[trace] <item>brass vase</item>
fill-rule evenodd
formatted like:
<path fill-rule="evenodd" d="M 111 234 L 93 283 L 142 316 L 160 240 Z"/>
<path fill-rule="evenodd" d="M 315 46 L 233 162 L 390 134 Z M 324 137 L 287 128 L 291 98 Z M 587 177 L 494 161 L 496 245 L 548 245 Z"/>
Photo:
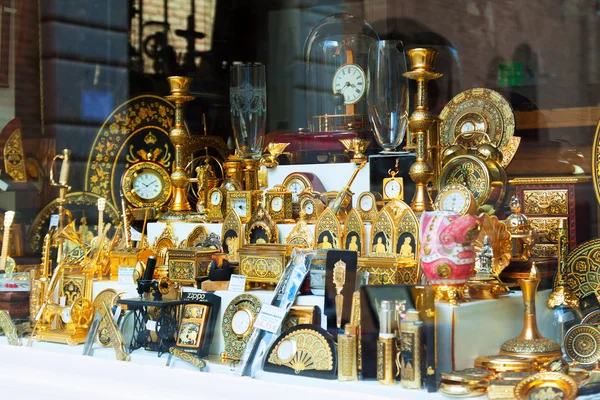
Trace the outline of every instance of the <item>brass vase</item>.
<path fill-rule="evenodd" d="M 524 308 L 524 320 L 522 332 L 519 336 L 506 342 L 501 346 L 500 355 L 515 356 L 531 359 L 540 362 L 548 361 L 562 356 L 561 346 L 552 340 L 544 338 L 539 331 L 537 325 L 535 300 L 537 289 L 541 279 L 534 262 L 532 266 L 529 278 L 520 281 L 520 286 L 523 294 Z"/>

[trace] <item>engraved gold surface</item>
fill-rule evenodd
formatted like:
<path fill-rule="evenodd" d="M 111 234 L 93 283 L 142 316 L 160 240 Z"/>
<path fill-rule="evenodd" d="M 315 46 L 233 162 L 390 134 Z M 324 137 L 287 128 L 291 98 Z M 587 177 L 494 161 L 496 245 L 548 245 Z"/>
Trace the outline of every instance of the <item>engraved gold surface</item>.
<path fill-rule="evenodd" d="M 178 239 L 175 235 L 174 230 L 171 224 L 167 224 L 163 231 L 161 233 L 155 240 L 152 246 L 152 250 L 154 250 L 156 254 L 157 260 L 157 266 L 163 265 L 165 263 L 167 256 L 167 251 L 177 247 Z"/>
<path fill-rule="evenodd" d="M 588 295 L 596 292 L 600 283 L 600 239 L 595 239 L 580 244 L 569 253 L 565 267 L 564 276 L 568 289 L 579 299 Z M 554 287 L 556 290 L 558 282 L 554 280 Z"/>
<path fill-rule="evenodd" d="M 252 325 L 262 306 L 260 299 L 254 295 L 248 294 L 242 294 L 235 297 L 227 306 L 223 315 L 222 324 L 222 333 L 224 341 L 224 358 L 228 359 L 239 360 L 241 359 L 247 343 L 253 330 Z M 241 337 L 234 332 L 232 325 L 234 315 L 241 310 L 245 310 L 252 315 L 250 328 Z"/>
<path fill-rule="evenodd" d="M 228 258 L 230 262 L 239 262 L 239 250 L 243 245 L 244 232 L 243 225 L 239 216 L 235 211 L 229 211 L 227 214 L 222 227 L 222 233 L 221 237 L 223 250 L 228 254 Z"/>
<path fill-rule="evenodd" d="M 116 290 L 112 289 L 105 289 L 96 295 L 93 302 L 94 308 L 96 310 L 100 310 L 103 304 L 107 304 L 110 310 L 114 305 L 117 294 Z M 96 341 L 104 347 L 110 346 L 110 338 L 107 334 L 107 328 L 104 319 L 99 323 L 98 332 L 96 337 Z"/>
<path fill-rule="evenodd" d="M 396 241 L 397 227 L 393 218 L 389 211 L 384 207 L 377 215 L 371 228 L 371 236 L 370 241 L 371 245 L 370 250 L 369 257 L 384 257 L 395 258 L 395 254 L 392 250 Z M 379 243 L 379 238 L 381 238 L 381 243 Z"/>
<path fill-rule="evenodd" d="M 206 206 L 207 213 L 207 217 L 211 222 L 223 220 L 224 216 L 224 212 L 226 199 L 226 191 L 222 188 L 217 187 L 210 189 L 207 195 L 208 200 Z M 214 193 L 219 193 L 219 200 L 217 204 L 213 204 L 212 199 Z"/>
<path fill-rule="evenodd" d="M 600 202 L 600 182 L 599 178 L 600 172 L 600 120 L 599 120 L 594 138 L 592 150 L 592 177 L 595 191 L 596 195 L 597 201 Z"/>
<path fill-rule="evenodd" d="M 13 182 L 27 182 L 27 176 L 25 164 L 25 157 L 22 145 L 21 136 L 21 128 L 13 130 L 6 142 L 3 150 L 4 158 L 4 167 L 7 174 L 12 178 Z"/>
<path fill-rule="evenodd" d="M 546 258 L 550 257 L 554 258 L 557 257 L 558 251 L 558 244 L 535 244 L 531 249 L 531 257 Z"/>
<path fill-rule="evenodd" d="M 503 222 L 499 221 L 497 217 L 484 214 L 482 220 L 480 220 L 480 230 L 478 235 L 473 243 L 474 251 L 479 254 L 482 250 L 485 236 L 489 237 L 491 246 L 493 251 L 493 273 L 497 278 L 509 264 L 512 256 L 512 247 L 511 236 Z M 479 270 L 480 259 L 477 256 L 475 269 Z"/>
<path fill-rule="evenodd" d="M 555 372 L 542 372 L 526 378 L 519 382 L 515 388 L 514 393 L 515 398 L 519 400 L 553 400 L 557 399 L 566 400 L 573 400 L 577 397 L 578 385 L 573 378 L 567 375 Z"/>
<path fill-rule="evenodd" d="M 283 223 L 284 222 L 293 221 L 293 207 L 292 194 L 291 192 L 277 191 L 269 191 L 265 193 L 265 203 L 268 211 L 274 221 Z M 274 206 L 274 201 L 279 201 L 276 199 L 280 199 L 282 203 L 282 206 L 280 210 L 276 210 Z"/>
<path fill-rule="evenodd" d="M 347 250 L 357 251 L 359 257 L 365 253 L 365 233 L 364 224 L 357 209 L 353 209 L 348 215 L 344 223 L 344 232 L 343 239 L 344 243 L 343 248 Z"/>
<path fill-rule="evenodd" d="M 285 243 L 287 244 L 310 249 L 314 249 L 314 241 L 313 232 L 308 226 L 307 221 L 301 218 L 297 223 L 292 229 L 287 237 L 286 236 Z"/>
<path fill-rule="evenodd" d="M 196 247 L 201 243 L 208 237 L 209 233 L 206 227 L 202 225 L 197 225 L 187 237 L 185 243 L 185 247 Z"/>
<path fill-rule="evenodd" d="M 333 370 L 333 349 L 331 349 L 327 341 L 319 332 L 309 329 L 298 329 L 286 335 L 275 347 L 269 355 L 268 362 L 279 365 L 291 368 L 296 374 L 306 370 L 329 371 Z M 285 342 L 293 342 L 295 345 L 295 352 L 293 356 L 286 360 L 281 360 L 278 355 L 279 346 Z"/>
<path fill-rule="evenodd" d="M 245 206 L 246 208 L 244 217 L 240 215 L 240 219 L 242 223 L 247 223 L 252 215 L 253 207 L 253 200 L 251 191 L 228 191 L 226 198 L 226 213 L 229 213 L 231 211 L 235 211 L 233 203 L 236 199 L 243 199 L 245 202 Z"/>
<path fill-rule="evenodd" d="M 279 243 L 278 229 L 277 225 L 267 210 L 260 203 L 257 208 L 250 218 L 246 226 L 246 243 L 251 244 L 261 244 L 261 240 L 267 243 Z M 252 239 L 256 229 L 264 231 L 266 238 Z"/>
<path fill-rule="evenodd" d="M 159 208 L 166 204 L 171 195 L 172 187 L 169 174 L 165 168 L 159 163 L 148 161 L 141 161 L 130 166 L 123 175 L 121 183 L 121 187 L 123 194 L 126 199 L 132 206 L 137 208 L 152 207 Z M 148 173 L 154 175 L 156 179 L 160 182 L 161 188 L 160 192 L 154 197 L 150 199 L 145 199 L 139 196 L 133 187 L 136 179 L 141 173 Z"/>
<path fill-rule="evenodd" d="M 379 204 L 378 197 L 381 201 L 382 197 L 378 192 L 376 196 L 373 192 L 363 192 L 358 196 L 356 204 L 356 208 L 357 208 L 361 218 L 365 222 L 372 222 L 375 218 L 378 212 L 379 210 L 378 202 Z M 362 201 L 363 197 L 371 197 L 372 207 L 368 210 L 364 210 L 362 207 Z"/>
<path fill-rule="evenodd" d="M 588 182 L 592 180 L 592 176 L 574 176 L 570 177 L 568 176 L 564 177 L 558 176 L 553 177 L 528 177 L 512 178 L 509 182 L 510 185 L 531 185 L 554 184 L 574 184 Z"/>
<path fill-rule="evenodd" d="M 563 341 L 565 352 L 570 359 L 582 365 L 591 365 L 596 363 L 600 358 L 600 332 L 594 325 L 575 325 L 567 331 Z"/>
<path fill-rule="evenodd" d="M 503 153 L 508 148 L 515 129 L 515 121 L 513 112 L 509 102 L 500 94 L 492 90 L 484 88 L 473 88 L 460 93 L 448 102 L 440 114 L 441 123 L 440 128 L 440 141 L 442 146 L 449 146 L 455 143 L 455 139 L 463 133 L 464 142 L 469 148 L 469 140 L 474 135 L 469 133 L 474 131 L 487 133 L 492 143 Z"/>
<path fill-rule="evenodd" d="M 342 229 L 338 219 L 331 209 L 328 206 L 319 218 L 315 227 L 315 239 L 317 243 L 316 246 L 317 249 L 339 249 L 343 247 L 340 244 Z"/>
<path fill-rule="evenodd" d="M 510 139 L 508 144 L 501 150 L 502 156 L 502 160 L 500 163 L 502 167 L 506 169 L 509 165 L 513 159 L 517 151 L 520 144 L 521 138 L 513 135 Z"/>
<path fill-rule="evenodd" d="M 8 311 L 4 310 L 0 310 L 0 332 L 4 333 L 7 338 L 8 344 L 12 346 L 21 346 L 21 340 L 18 336 L 16 328 L 10 317 Z"/>
<path fill-rule="evenodd" d="M 568 189 L 554 189 L 532 190 L 523 190 L 524 206 L 524 213 L 528 215 L 568 215 Z"/>

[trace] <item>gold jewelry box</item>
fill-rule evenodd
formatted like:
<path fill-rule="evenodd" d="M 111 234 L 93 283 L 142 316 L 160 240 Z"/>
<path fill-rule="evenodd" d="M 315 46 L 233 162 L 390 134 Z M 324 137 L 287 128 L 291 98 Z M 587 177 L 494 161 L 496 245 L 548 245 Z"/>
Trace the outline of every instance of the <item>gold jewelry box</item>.
<path fill-rule="evenodd" d="M 369 272 L 369 284 L 418 284 L 419 274 L 418 264 L 415 260 L 403 259 L 372 257 L 359 257 L 357 265 L 357 273 Z"/>
<path fill-rule="evenodd" d="M 167 256 L 168 276 L 172 281 L 180 283 L 184 285 L 195 285 L 197 277 L 208 277 L 208 271 L 210 263 L 212 259 L 212 255 L 219 251 L 215 249 L 199 249 L 195 247 L 186 248 L 172 249 L 167 250 Z"/>
<path fill-rule="evenodd" d="M 260 287 L 274 286 L 278 283 L 286 265 L 289 259 L 294 246 L 281 244 L 255 244 L 253 245 L 246 245 L 238 250 L 239 256 L 239 273 L 246 276 L 246 282 L 251 286 Z"/>
<path fill-rule="evenodd" d="M 110 269 L 111 273 L 110 280 L 114 281 L 118 280 L 118 275 L 119 267 L 122 266 L 135 267 L 138 261 L 138 254 L 141 249 L 133 248 L 128 249 L 126 248 L 119 249 L 115 249 L 110 252 Z"/>

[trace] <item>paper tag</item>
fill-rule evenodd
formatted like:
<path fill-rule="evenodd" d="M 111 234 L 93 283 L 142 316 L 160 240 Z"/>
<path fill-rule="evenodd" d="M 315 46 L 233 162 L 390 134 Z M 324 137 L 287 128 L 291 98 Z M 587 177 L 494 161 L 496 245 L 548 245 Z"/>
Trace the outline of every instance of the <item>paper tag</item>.
<path fill-rule="evenodd" d="M 258 315 L 253 327 L 261 329 L 271 333 L 276 333 L 284 318 L 285 314 L 285 310 L 275 306 L 269 305 L 263 305 Z"/>
<path fill-rule="evenodd" d="M 146 324 L 146 329 L 152 331 L 156 331 L 157 323 L 157 322 L 152 320 L 148 320 Z"/>
<path fill-rule="evenodd" d="M 49 227 L 50 230 L 53 227 L 58 227 L 59 221 L 59 215 L 57 214 L 52 214 L 50 218 Z"/>
<path fill-rule="evenodd" d="M 132 227 L 130 227 L 131 236 L 131 240 L 134 241 L 140 241 L 141 239 L 141 233 L 136 230 Z"/>
<path fill-rule="evenodd" d="M 247 276 L 234 274 L 231 277 L 229 284 L 228 290 L 231 291 L 243 293 L 245 291 L 246 277 Z"/>
<path fill-rule="evenodd" d="M 6 191 L 9 185 L 5 182 L 2 180 L 0 180 L 0 191 Z"/>
<path fill-rule="evenodd" d="M 133 278 L 134 268 L 132 267 L 123 266 L 119 266 L 118 271 L 118 283 L 122 283 L 129 284 L 133 282 Z"/>
<path fill-rule="evenodd" d="M 61 307 L 65 307 L 66 305 L 66 296 L 61 296 L 59 299 L 59 304 Z"/>

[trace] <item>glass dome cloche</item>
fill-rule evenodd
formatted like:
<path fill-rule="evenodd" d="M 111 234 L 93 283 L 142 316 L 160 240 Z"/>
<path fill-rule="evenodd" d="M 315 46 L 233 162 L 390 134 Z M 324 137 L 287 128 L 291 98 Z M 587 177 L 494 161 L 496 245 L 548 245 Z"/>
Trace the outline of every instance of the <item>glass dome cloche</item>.
<path fill-rule="evenodd" d="M 307 37 L 304 46 L 306 81 L 306 108 L 310 132 L 337 132 L 351 130 L 370 130 L 367 112 L 366 96 L 368 55 L 370 45 L 378 41 L 378 35 L 367 21 L 347 13 L 329 15 L 314 26 Z"/>

